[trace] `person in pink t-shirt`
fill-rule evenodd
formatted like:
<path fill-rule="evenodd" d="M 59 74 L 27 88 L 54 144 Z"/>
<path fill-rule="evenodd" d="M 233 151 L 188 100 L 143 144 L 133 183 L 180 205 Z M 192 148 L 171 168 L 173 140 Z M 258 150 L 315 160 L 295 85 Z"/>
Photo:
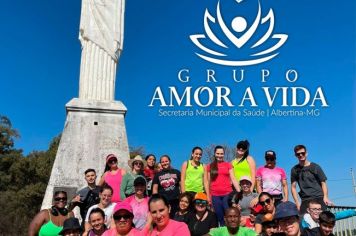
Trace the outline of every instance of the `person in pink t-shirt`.
<path fill-rule="evenodd" d="M 280 202 L 284 202 L 288 201 L 288 186 L 286 178 L 286 173 L 282 168 L 276 167 L 276 153 L 272 150 L 267 150 L 265 154 L 266 165 L 259 168 L 256 173 L 256 177 L 257 189 L 258 193 L 267 192 L 273 196 L 276 207 Z"/>
<path fill-rule="evenodd" d="M 152 221 L 157 225 L 153 229 L 148 235 L 153 236 L 190 236 L 190 233 L 188 227 L 185 223 L 176 221 L 171 219 L 169 215 L 170 207 L 168 201 L 165 197 L 158 194 L 153 194 L 149 201 L 149 207 L 150 213 L 152 217 Z"/>
<path fill-rule="evenodd" d="M 149 213 L 148 208 L 148 198 L 146 195 L 146 181 L 144 177 L 142 176 L 138 176 L 134 181 L 133 186 L 134 184 L 135 194 L 125 199 L 124 202 L 126 202 L 132 206 L 134 216 L 133 223 L 134 223 L 136 228 L 140 230 L 142 230 L 145 226 L 146 225 Z"/>
<path fill-rule="evenodd" d="M 118 162 L 117 157 L 113 154 L 109 154 L 106 158 L 106 164 L 105 168 L 104 173 L 99 182 L 99 186 L 103 186 L 104 184 L 105 183 L 111 186 L 113 190 L 112 202 L 119 202 L 121 201 L 120 194 L 120 188 L 123 176 L 127 173 L 124 169 L 120 169 L 117 164 Z"/>
<path fill-rule="evenodd" d="M 231 184 L 233 184 L 236 190 L 240 192 L 240 187 L 237 182 L 235 177 L 231 163 L 224 161 L 224 148 L 221 146 L 216 146 L 214 150 L 214 161 L 206 167 L 207 174 L 205 175 L 209 179 L 205 180 L 210 183 L 209 188 L 211 196 L 213 207 L 218 219 L 220 226 L 224 226 L 224 213 L 228 207 L 228 195 L 232 192 L 232 188 Z"/>

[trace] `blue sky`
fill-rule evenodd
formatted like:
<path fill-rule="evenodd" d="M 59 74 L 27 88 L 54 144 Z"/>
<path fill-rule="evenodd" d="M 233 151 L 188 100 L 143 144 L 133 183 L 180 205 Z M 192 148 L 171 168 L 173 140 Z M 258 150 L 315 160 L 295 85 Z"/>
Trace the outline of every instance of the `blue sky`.
<path fill-rule="evenodd" d="M 131 0 L 126 2 L 124 49 L 118 65 L 116 88 L 116 100 L 121 100 L 127 107 L 126 124 L 129 146 L 143 146 L 147 152 L 154 153 L 158 156 L 168 153 L 172 158 L 174 166 L 178 168 L 189 156 L 191 148 L 196 145 L 204 147 L 213 144 L 225 144 L 234 146 L 238 140 L 247 139 L 251 142 L 251 153 L 260 167 L 264 163 L 263 154 L 266 149 L 276 150 L 278 164 L 288 172 L 297 162 L 293 154 L 293 147 L 300 142 L 308 147 L 309 159 L 321 165 L 328 177 L 329 193 L 331 199 L 339 205 L 356 205 L 349 168 L 356 170 L 355 119 L 355 12 L 355 3 L 351 1 L 299 1 L 261 0 L 263 17 L 271 7 L 274 11 L 275 21 L 274 33 L 288 34 L 287 42 L 277 50 L 279 54 L 273 59 L 258 65 L 239 67 L 220 66 L 203 60 L 194 54 L 200 50 L 188 39 L 190 35 L 204 33 L 203 21 L 205 9 L 215 15 L 217 0 L 163 1 Z M 65 104 L 74 97 L 78 96 L 80 56 L 78 33 L 80 14 L 80 1 L 64 0 L 40 1 L 14 1 L 2 1 L 0 17 L 1 26 L 0 69 L 1 88 L 0 113 L 9 117 L 21 136 L 16 145 L 27 153 L 33 150 L 46 150 L 51 139 L 63 130 L 65 118 Z M 268 109 L 261 87 L 289 87 L 298 86 L 307 88 L 313 96 L 317 88 L 321 86 L 330 107 L 322 108 L 318 102 L 315 108 L 321 111 L 319 117 L 200 117 L 159 117 L 159 103 L 152 107 L 148 107 L 157 86 L 168 96 L 168 86 L 175 86 L 181 93 L 188 85 L 195 89 L 203 85 L 214 89 L 217 85 L 231 88 L 231 99 L 236 105 L 233 109 L 242 109 L 238 105 L 247 87 L 251 87 L 260 109 Z M 257 0 L 244 0 L 239 6 L 233 0 L 220 0 L 224 17 L 228 19 L 237 15 L 243 15 L 249 24 L 254 18 L 256 13 Z M 186 84 L 177 79 L 178 70 L 189 68 L 191 80 Z M 231 75 L 233 69 L 244 70 L 245 78 L 242 83 L 234 82 Z M 294 84 L 285 80 L 285 72 L 294 68 L 298 73 L 298 79 Z M 213 69 L 216 74 L 217 83 L 206 83 L 206 69 Z M 261 69 L 269 69 L 270 75 L 267 82 L 261 83 Z M 170 110 L 198 109 L 197 105 L 187 108 L 176 106 Z M 215 109 L 230 110 L 226 106 L 222 108 L 210 106 L 207 110 Z M 262 32 L 257 32 L 253 37 L 259 38 Z M 269 109 L 279 109 L 278 104 Z M 245 109 L 252 109 L 247 102 Z"/>

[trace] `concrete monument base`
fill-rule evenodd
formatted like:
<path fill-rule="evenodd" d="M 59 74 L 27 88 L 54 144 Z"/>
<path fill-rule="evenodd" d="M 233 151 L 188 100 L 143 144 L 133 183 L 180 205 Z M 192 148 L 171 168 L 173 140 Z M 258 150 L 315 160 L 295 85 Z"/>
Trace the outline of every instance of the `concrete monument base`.
<path fill-rule="evenodd" d="M 71 199 L 76 191 L 86 185 L 84 178 L 84 171 L 89 168 L 95 169 L 99 179 L 103 172 L 105 167 L 105 159 L 108 154 L 113 153 L 118 157 L 118 166 L 126 168 L 129 157 L 129 150 L 124 119 L 127 109 L 120 101 L 105 101 L 83 100 L 75 98 L 66 104 L 67 117 L 50 178 L 42 205 L 42 209 L 49 208 L 52 204 L 53 192 L 62 189 L 68 191 L 68 198 Z"/>

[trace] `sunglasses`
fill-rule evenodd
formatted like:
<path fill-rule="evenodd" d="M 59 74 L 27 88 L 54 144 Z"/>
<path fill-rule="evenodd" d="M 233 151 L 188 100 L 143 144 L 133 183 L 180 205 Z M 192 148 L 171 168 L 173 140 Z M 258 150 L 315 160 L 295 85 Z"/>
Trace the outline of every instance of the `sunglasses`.
<path fill-rule="evenodd" d="M 206 205 L 207 205 L 208 202 L 205 200 L 195 200 L 195 204 Z"/>
<path fill-rule="evenodd" d="M 107 162 L 110 164 L 117 163 L 117 159 L 111 159 Z"/>
<path fill-rule="evenodd" d="M 246 149 L 248 148 L 246 146 L 242 145 L 238 146 L 237 145 L 237 149 L 247 150 Z"/>
<path fill-rule="evenodd" d="M 299 157 L 300 156 L 305 156 L 306 152 L 298 152 L 294 154 L 296 155 L 295 156 Z"/>
<path fill-rule="evenodd" d="M 67 198 L 65 197 L 60 198 L 62 197 L 57 197 L 53 199 L 58 202 L 61 201 L 66 202 L 67 200 Z"/>
<path fill-rule="evenodd" d="M 252 184 L 250 182 L 246 180 L 247 181 L 244 180 L 242 181 L 240 181 L 240 186 L 246 186 L 244 185 L 249 186 Z"/>
<path fill-rule="evenodd" d="M 133 217 L 129 214 L 126 214 L 122 215 L 113 215 L 114 220 L 121 220 L 123 217 L 124 220 L 128 220 L 132 218 Z"/>
<path fill-rule="evenodd" d="M 265 160 L 268 161 L 275 161 L 277 159 L 273 157 L 265 157 Z"/>
<path fill-rule="evenodd" d="M 268 198 L 264 201 L 260 201 L 259 204 L 263 206 L 268 205 L 271 203 L 271 199 L 269 198 Z"/>
<path fill-rule="evenodd" d="M 143 166 L 143 163 L 141 162 L 133 162 L 133 165 Z"/>

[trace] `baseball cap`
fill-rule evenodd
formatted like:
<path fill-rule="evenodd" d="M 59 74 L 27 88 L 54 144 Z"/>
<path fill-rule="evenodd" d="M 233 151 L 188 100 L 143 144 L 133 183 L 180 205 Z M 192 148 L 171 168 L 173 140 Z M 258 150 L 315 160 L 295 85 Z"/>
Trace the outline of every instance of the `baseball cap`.
<path fill-rule="evenodd" d="M 114 215 L 119 211 L 122 210 L 125 210 L 132 214 L 133 214 L 133 210 L 130 204 L 129 204 L 125 202 L 120 202 L 115 205 L 113 216 Z"/>
<path fill-rule="evenodd" d="M 277 205 L 275 214 L 274 219 L 280 219 L 293 216 L 298 216 L 299 214 L 297 207 L 293 202 L 288 201 L 286 202 L 281 202 L 281 203 Z"/>
<path fill-rule="evenodd" d="M 207 195 L 206 194 L 202 192 L 199 192 L 195 194 L 194 200 L 203 200 L 208 201 Z"/>
<path fill-rule="evenodd" d="M 246 180 L 250 182 L 252 185 L 252 181 L 250 177 L 248 176 L 242 176 L 239 181 L 239 183 L 244 180 Z"/>
<path fill-rule="evenodd" d="M 73 217 L 69 218 L 68 218 L 64 221 L 62 230 L 57 234 L 62 235 L 64 235 L 67 231 L 72 230 L 79 230 L 77 231 L 82 232 L 82 228 L 81 227 L 78 219 Z"/>
<path fill-rule="evenodd" d="M 142 185 L 146 186 L 147 183 L 146 182 L 145 178 L 142 176 L 137 176 L 134 181 L 133 185 L 136 186 Z"/>
<path fill-rule="evenodd" d="M 109 160 L 113 159 L 116 159 L 117 161 L 117 157 L 113 154 L 109 154 L 108 156 L 107 154 L 106 160 L 106 164 Z"/>
<path fill-rule="evenodd" d="M 273 150 L 269 150 L 265 152 L 265 157 L 272 157 L 276 158 L 276 154 Z"/>

